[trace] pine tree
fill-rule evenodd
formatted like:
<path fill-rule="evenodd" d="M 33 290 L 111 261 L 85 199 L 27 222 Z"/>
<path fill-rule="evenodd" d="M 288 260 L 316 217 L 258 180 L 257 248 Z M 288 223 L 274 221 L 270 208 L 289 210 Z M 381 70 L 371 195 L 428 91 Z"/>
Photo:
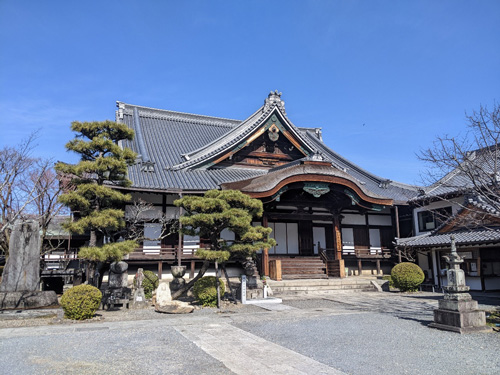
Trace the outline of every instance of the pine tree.
<path fill-rule="evenodd" d="M 172 298 L 177 298 L 186 291 L 200 278 L 204 275 L 211 262 L 215 261 L 223 263 L 232 258 L 242 259 L 253 256 L 258 250 L 271 247 L 276 244 L 275 240 L 268 237 L 273 229 L 260 226 L 252 226 L 252 219 L 261 217 L 263 213 L 263 206 L 260 200 L 251 198 L 247 195 L 235 190 L 209 190 L 202 196 L 187 196 L 175 201 L 175 205 L 183 208 L 185 212 L 180 219 L 182 233 L 193 236 L 198 236 L 209 241 L 210 249 L 198 249 L 196 255 L 204 260 L 202 267 L 196 277 L 183 288 L 172 294 Z M 226 229 L 235 233 L 235 241 L 227 241 L 221 238 L 221 232 Z"/>
<path fill-rule="evenodd" d="M 120 261 L 124 255 L 134 250 L 137 245 L 134 241 L 114 242 L 113 233 L 125 226 L 123 205 L 131 199 L 130 195 L 121 192 L 111 187 L 127 187 L 132 183 L 126 178 L 127 166 L 134 164 L 136 154 L 128 148 L 122 149 L 117 142 L 121 140 L 133 140 L 134 132 L 125 125 L 116 123 L 110 120 L 102 122 L 72 122 L 71 129 L 77 133 L 76 138 L 67 143 L 66 148 L 71 151 L 78 153 L 81 157 L 80 163 L 74 165 L 60 162 L 56 164 L 56 169 L 64 179 L 69 178 L 69 189 L 59 198 L 61 202 L 72 210 L 78 218 L 76 221 L 66 223 L 64 227 L 73 233 L 82 234 L 87 232 L 91 235 L 88 246 L 80 249 L 79 256 L 88 262 L 88 278 L 89 284 L 97 286 L 99 281 L 95 276 L 98 266 L 114 261 Z"/>

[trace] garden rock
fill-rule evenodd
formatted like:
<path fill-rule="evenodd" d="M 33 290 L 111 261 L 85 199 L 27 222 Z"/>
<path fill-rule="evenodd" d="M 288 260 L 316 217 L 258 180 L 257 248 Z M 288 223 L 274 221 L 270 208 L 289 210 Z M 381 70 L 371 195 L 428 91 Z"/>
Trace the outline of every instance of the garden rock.
<path fill-rule="evenodd" d="M 178 301 L 172 300 L 169 282 L 160 282 L 160 283 L 156 291 L 156 296 L 155 311 L 162 313 L 179 314 L 191 313 L 194 309 L 194 307 L 185 302 Z"/>

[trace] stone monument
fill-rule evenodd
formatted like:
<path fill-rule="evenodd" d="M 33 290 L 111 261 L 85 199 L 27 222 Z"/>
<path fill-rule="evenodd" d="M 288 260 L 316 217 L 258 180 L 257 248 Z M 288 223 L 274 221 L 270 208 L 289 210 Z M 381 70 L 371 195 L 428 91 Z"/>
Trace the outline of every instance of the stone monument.
<path fill-rule="evenodd" d="M 146 299 L 144 289 L 142 285 L 144 278 L 143 268 L 139 268 L 135 276 L 134 291 L 132 299 L 132 303 L 131 307 L 135 309 L 140 309 L 148 307 L 148 303 Z"/>
<path fill-rule="evenodd" d="M 37 221 L 33 220 L 27 221 L 16 221 L 10 237 L 9 248 L 9 254 L 0 286 L 0 309 L 24 309 L 45 307 L 58 305 L 57 296 L 55 291 L 39 291 L 40 269 L 40 244 L 39 225 Z"/>
<path fill-rule="evenodd" d="M 161 281 L 156 291 L 156 298 L 155 311 L 162 313 L 178 314 L 191 313 L 194 309 L 194 307 L 185 302 L 174 300 L 172 300 L 169 282 L 165 281 Z"/>
<path fill-rule="evenodd" d="M 485 312 L 478 309 L 478 303 L 474 300 L 468 292 L 471 288 L 465 285 L 465 276 L 464 272 L 459 266 L 464 260 L 457 254 L 454 236 L 452 234 L 451 239 L 451 254 L 443 257 L 450 266 L 447 275 L 448 286 L 444 287 L 445 291 L 444 299 L 439 300 L 439 308 L 434 311 L 434 321 L 429 327 L 461 333 L 490 332 L 492 329 L 486 326 L 486 321 Z"/>
<path fill-rule="evenodd" d="M 128 264 L 123 261 L 111 263 L 110 267 L 108 284 L 108 288 L 104 291 L 102 303 L 103 307 L 113 308 L 117 304 L 125 305 L 128 309 L 131 291 L 128 287 Z"/>

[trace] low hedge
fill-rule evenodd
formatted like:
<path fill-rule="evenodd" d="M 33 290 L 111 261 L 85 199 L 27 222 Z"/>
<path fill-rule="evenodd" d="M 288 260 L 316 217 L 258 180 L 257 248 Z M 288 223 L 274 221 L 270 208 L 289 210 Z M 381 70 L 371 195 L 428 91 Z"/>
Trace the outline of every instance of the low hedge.
<path fill-rule="evenodd" d="M 397 265 L 392 269 L 391 274 L 391 278 L 395 287 L 399 289 L 403 292 L 410 292 L 417 291 L 419 286 L 425 280 L 425 276 L 422 270 L 418 265 L 408 262 L 404 262 Z"/>
<path fill-rule="evenodd" d="M 217 306 L 217 300 L 216 277 L 214 276 L 205 276 L 200 279 L 194 284 L 193 289 L 193 293 L 197 299 L 201 302 L 203 306 L 212 307 Z M 223 296 L 225 292 L 225 285 L 223 281 L 219 278 L 219 285 L 220 295 Z"/>
<path fill-rule="evenodd" d="M 83 320 L 92 318 L 97 310 L 101 302 L 102 294 L 99 289 L 93 286 L 83 284 L 71 288 L 65 292 L 61 298 L 61 305 L 67 318 L 75 320 Z"/>

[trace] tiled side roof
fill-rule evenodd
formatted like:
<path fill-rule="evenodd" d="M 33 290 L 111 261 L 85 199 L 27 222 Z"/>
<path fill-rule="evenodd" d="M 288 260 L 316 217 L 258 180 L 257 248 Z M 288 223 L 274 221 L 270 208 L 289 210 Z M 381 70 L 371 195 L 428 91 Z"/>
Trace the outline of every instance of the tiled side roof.
<path fill-rule="evenodd" d="M 454 235 L 457 246 L 478 245 L 484 244 L 499 243 L 500 245 L 500 228 L 490 228 L 492 229 L 485 228 L 469 230 L 469 229 L 450 233 L 438 234 L 431 234 L 431 233 L 419 236 L 409 238 L 399 239 L 397 241 L 397 245 L 403 247 L 426 248 L 451 246 L 450 234 Z"/>
<path fill-rule="evenodd" d="M 498 172 L 496 165 L 498 161 L 494 160 L 498 157 L 495 147 L 491 146 L 473 151 L 467 154 L 466 160 L 461 162 L 460 166 L 446 174 L 446 175 L 431 185 L 422 189 L 421 193 L 410 201 L 415 202 L 445 196 L 451 194 L 462 194 L 472 189 L 475 189 L 475 185 L 486 185 L 491 183 L 493 179 L 492 175 Z"/>

